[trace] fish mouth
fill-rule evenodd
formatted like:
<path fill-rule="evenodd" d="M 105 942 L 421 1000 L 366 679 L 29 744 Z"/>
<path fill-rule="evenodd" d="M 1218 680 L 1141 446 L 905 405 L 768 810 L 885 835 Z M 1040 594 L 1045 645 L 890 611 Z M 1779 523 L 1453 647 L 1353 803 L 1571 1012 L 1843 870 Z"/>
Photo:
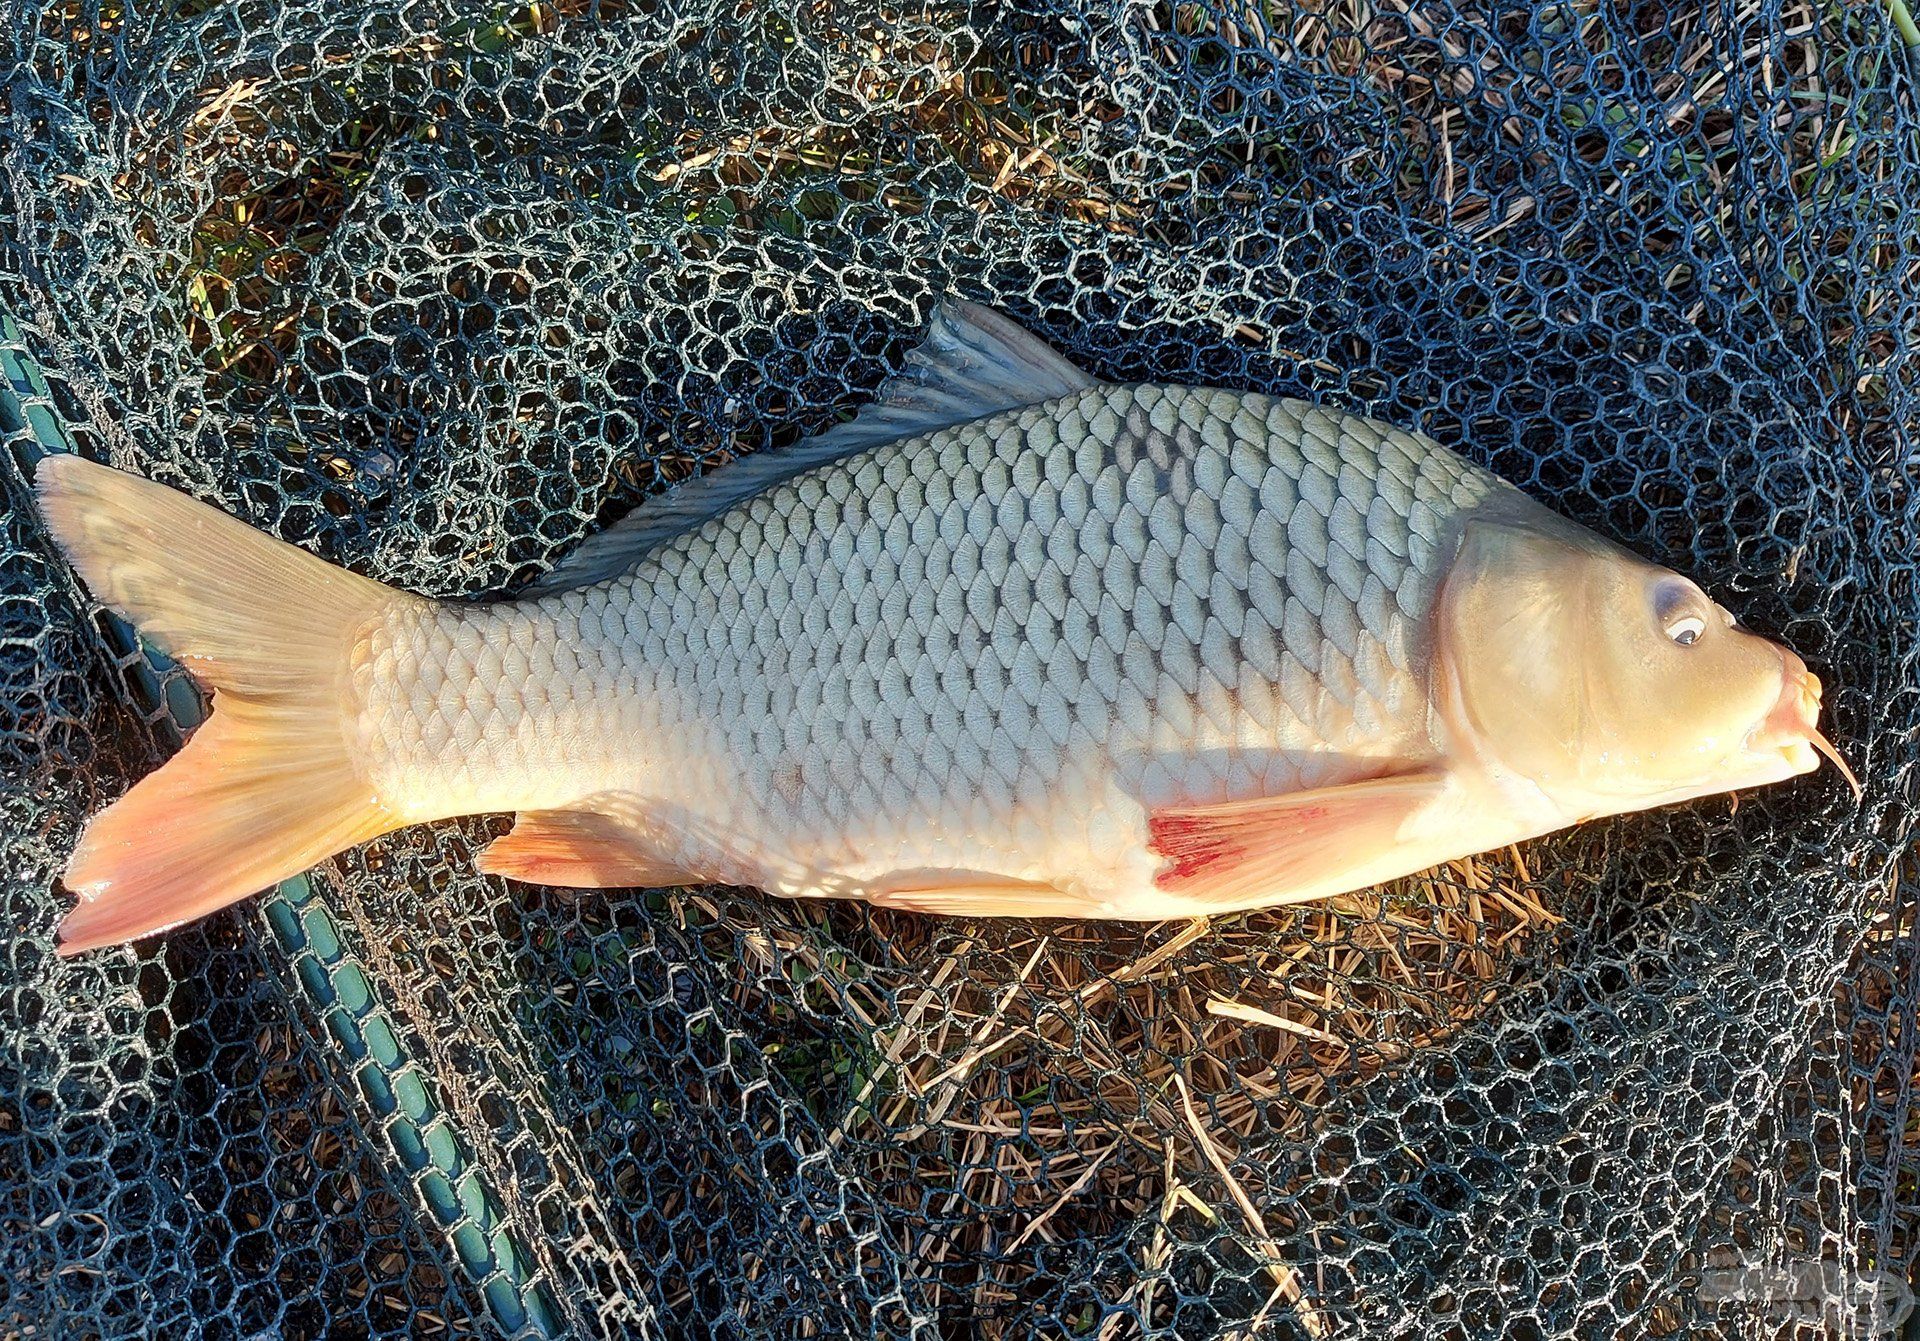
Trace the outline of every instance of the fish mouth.
<path fill-rule="evenodd" d="M 1846 760 L 1817 727 L 1823 689 L 1820 679 L 1796 656 L 1783 650 L 1783 681 L 1780 695 L 1770 712 L 1748 737 L 1747 750 L 1766 759 L 1785 759 L 1789 775 L 1811 772 L 1818 768 L 1822 757 L 1833 763 L 1851 788 L 1857 802 L 1863 795 L 1863 787 Z"/>

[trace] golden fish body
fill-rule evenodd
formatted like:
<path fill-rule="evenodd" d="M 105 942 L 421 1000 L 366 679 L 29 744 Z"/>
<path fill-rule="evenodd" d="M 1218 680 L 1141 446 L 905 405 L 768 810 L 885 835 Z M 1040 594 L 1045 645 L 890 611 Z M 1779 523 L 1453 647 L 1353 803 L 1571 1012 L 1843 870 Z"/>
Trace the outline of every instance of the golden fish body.
<path fill-rule="evenodd" d="M 949 308 L 905 377 L 858 421 L 800 449 L 730 466 L 596 539 L 529 597 L 479 606 L 429 602 L 339 572 L 161 489 L 75 461 L 42 472 L 42 498 L 54 529 L 92 586 L 217 686 L 213 731 L 96 821 L 68 873 L 82 900 L 66 927 L 68 949 L 137 935 L 234 899 L 358 839 L 408 823 L 474 812 L 522 812 L 482 866 L 516 878 L 577 885 L 725 882 L 943 912 L 1155 918 L 1259 906 L 1341 892 L 1613 811 L 1779 778 L 1811 767 L 1818 684 L 1791 654 L 1744 632 L 1690 584 L 1591 537 L 1429 439 L 1297 401 L 1218 389 L 1097 383 L 992 313 Z M 1595 692 L 1554 664 L 1603 661 L 1622 696 L 1665 688 L 1700 720 L 1590 738 Z M 210 534 L 209 560 L 251 570 L 184 595 L 154 579 L 140 537 L 190 524 Z M 165 848 L 254 844 L 233 862 L 160 858 L 155 820 L 218 811 L 171 827 Z M 291 616 L 287 591 L 320 591 Z"/>

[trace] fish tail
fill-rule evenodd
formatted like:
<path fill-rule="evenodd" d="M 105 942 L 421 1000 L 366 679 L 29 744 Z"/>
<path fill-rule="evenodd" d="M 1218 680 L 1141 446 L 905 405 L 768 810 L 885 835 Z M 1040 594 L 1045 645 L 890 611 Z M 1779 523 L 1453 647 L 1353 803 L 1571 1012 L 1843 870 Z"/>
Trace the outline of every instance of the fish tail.
<path fill-rule="evenodd" d="M 352 754 L 352 660 L 370 620 L 399 602 L 420 600 L 343 570 L 165 487 L 70 455 L 42 461 L 34 479 L 40 507 L 51 532 L 91 591 L 213 689 L 214 713 L 179 753 L 88 823 L 63 876 L 78 901 L 59 929 L 63 956 L 146 936 L 221 908 L 398 824 L 355 769 Z"/>

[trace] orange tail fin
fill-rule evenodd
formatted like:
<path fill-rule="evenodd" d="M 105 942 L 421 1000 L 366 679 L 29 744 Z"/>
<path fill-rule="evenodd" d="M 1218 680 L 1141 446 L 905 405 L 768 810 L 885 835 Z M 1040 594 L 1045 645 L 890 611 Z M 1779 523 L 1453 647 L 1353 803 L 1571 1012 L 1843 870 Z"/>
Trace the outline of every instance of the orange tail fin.
<path fill-rule="evenodd" d="M 79 901 L 60 927 L 62 955 L 150 935 L 225 906 L 397 825 L 357 773 L 348 751 L 350 660 L 360 631 L 384 608 L 413 598 L 347 572 L 163 486 L 69 455 L 43 460 L 35 480 L 40 507 L 53 534 L 93 593 L 214 689 L 214 713 L 181 752 L 89 823 L 63 877 Z"/>

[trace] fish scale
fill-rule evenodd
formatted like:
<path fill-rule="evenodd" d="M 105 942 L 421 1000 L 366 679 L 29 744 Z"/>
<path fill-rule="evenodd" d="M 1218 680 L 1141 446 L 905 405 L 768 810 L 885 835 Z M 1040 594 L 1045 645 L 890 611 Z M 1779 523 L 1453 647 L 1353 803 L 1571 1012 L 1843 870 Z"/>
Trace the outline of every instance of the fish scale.
<path fill-rule="evenodd" d="M 1433 444 L 1360 419 L 1265 395 L 1157 385 L 1096 385 L 1064 397 L 872 448 L 768 488 L 664 544 L 622 577 L 512 605 L 468 608 L 409 604 L 386 615 L 357 683 L 374 790 L 436 810 L 563 809 L 619 792 L 668 817 L 663 863 L 804 896 L 923 867 L 1077 884 L 1118 912 L 1151 892 L 1148 810 L 1331 785 L 1366 775 L 1370 758 L 1418 759 L 1432 750 L 1419 633 L 1434 592 L 1438 538 L 1449 517 L 1508 487 Z M 528 668 L 493 702 L 507 660 Z"/>

